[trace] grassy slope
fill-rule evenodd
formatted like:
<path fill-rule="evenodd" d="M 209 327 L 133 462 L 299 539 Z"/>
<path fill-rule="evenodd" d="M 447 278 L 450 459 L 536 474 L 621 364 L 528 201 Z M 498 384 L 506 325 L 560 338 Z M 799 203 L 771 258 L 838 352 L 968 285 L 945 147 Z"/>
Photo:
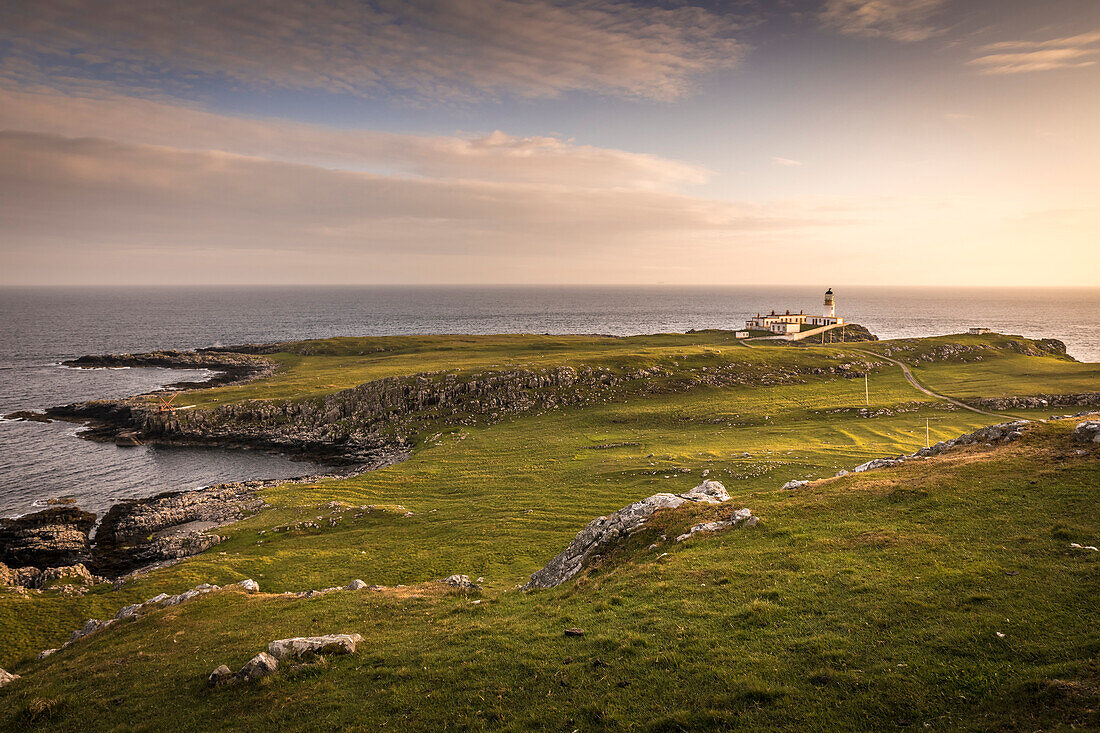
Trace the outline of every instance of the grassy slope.
<path fill-rule="evenodd" d="M 353 479 L 274 489 L 267 498 L 280 508 L 226 529 L 232 539 L 212 551 L 116 591 L 97 591 L 84 598 L 0 596 L 0 619 L 6 631 L 0 663 L 29 677 L 0 693 L 7 701 L 0 723 L 19 727 L 35 720 L 77 729 L 88 713 L 106 729 L 170 714 L 185 727 L 201 728 L 213 713 L 258 728 L 280 718 L 299 728 L 314 720 L 374 728 L 381 722 L 430 728 L 544 723 L 547 729 L 719 723 L 753 722 L 766 727 L 893 726 L 898 720 L 980 724 L 1033 714 L 1022 705 L 982 706 L 982 695 L 1044 696 L 1077 712 L 1096 691 L 1096 610 L 1079 588 L 1097 586 L 1095 558 L 1067 554 L 1068 541 L 1095 542 L 1099 533 L 1094 488 L 1100 481 L 1096 460 L 1050 461 L 1039 447 L 999 450 L 995 463 L 953 457 L 895 471 L 829 482 L 804 495 L 777 490 L 790 477 L 822 477 L 871 457 L 907 452 L 923 444 L 922 416 L 934 417 L 933 441 L 988 423 L 982 416 L 924 405 L 916 412 L 861 418 L 862 382 L 832 379 L 766 389 L 708 389 L 522 417 L 494 425 L 445 432 L 403 464 Z M 559 550 L 588 519 L 656 491 L 689 489 L 706 468 L 767 522 L 759 528 L 647 552 L 640 537 L 612 571 L 605 567 L 582 583 L 531 596 L 507 591 Z M 199 600 L 107 632 L 41 662 L 20 662 L 39 649 L 55 645 L 89 616 L 108 616 L 129 602 L 198 584 L 255 577 L 268 592 L 323 587 L 359 577 L 373 584 L 417 583 L 455 572 L 487 576 L 484 603 L 432 591 L 415 600 L 374 593 L 343 593 L 307 601 L 224 595 Z M 220 662 L 239 665 L 272 638 L 342 630 L 367 635 L 369 651 L 325 670 L 283 675 L 260 687 L 206 692 L 201 677 Z M 417 515 L 382 510 L 320 530 L 259 536 L 258 529 L 329 513 L 316 508 L 328 501 L 405 506 Z M 873 407 L 910 408 L 918 397 L 895 369 L 873 376 Z M 628 344 L 629 353 L 666 347 L 657 358 L 688 361 L 707 350 L 705 334 L 668 346 Z M 748 349 L 721 344 L 722 355 L 799 359 L 806 350 Z M 590 630 L 581 642 L 560 639 L 563 624 Z M 1064 426 L 1050 426 L 1050 441 L 1067 441 Z M 967 366 L 996 372 L 997 359 Z M 309 373 L 290 371 L 276 379 L 302 380 Z M 1064 373 L 1051 366 L 1049 378 L 1060 385 Z M 1034 391 L 1058 391 L 1040 378 Z M 673 532 L 691 520 L 675 514 Z M 468 354 L 449 363 L 471 366 Z"/>

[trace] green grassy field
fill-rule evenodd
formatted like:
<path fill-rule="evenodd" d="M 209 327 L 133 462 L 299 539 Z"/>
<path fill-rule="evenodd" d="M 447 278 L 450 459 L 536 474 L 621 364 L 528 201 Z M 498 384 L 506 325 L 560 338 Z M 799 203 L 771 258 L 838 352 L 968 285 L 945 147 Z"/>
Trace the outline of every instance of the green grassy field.
<path fill-rule="evenodd" d="M 682 730 L 751 727 L 763 730 L 1018 729 L 1100 726 L 1100 617 L 1094 600 L 1100 557 L 1067 548 L 1100 540 L 1100 465 L 1096 448 L 1077 456 L 1065 422 L 1036 426 L 1023 442 L 993 449 L 979 446 L 899 468 L 820 482 L 794 493 L 778 488 L 791 478 L 825 478 L 868 459 L 910 452 L 924 445 L 926 417 L 933 443 L 990 423 L 993 418 L 944 406 L 912 388 L 893 365 L 872 372 L 867 406 L 863 380 L 818 374 L 800 383 L 627 392 L 591 405 L 512 416 L 494 424 L 436 425 L 406 462 L 358 477 L 276 487 L 264 496 L 276 508 L 220 530 L 229 540 L 199 556 L 113 589 L 106 585 L 82 597 L 0 594 L 0 665 L 25 677 L 0 691 L 0 725 L 8 729 L 405 729 Z M 191 402 L 303 398 L 385 376 L 449 369 L 469 371 L 518 366 L 661 364 L 676 375 L 737 366 L 754 373 L 772 366 L 832 364 L 855 357 L 845 346 L 744 348 L 723 331 L 620 339 L 592 337 L 415 337 L 304 342 L 275 357 L 285 368 L 262 383 L 188 393 Z M 577 581 L 528 595 L 515 590 L 594 517 L 659 491 L 684 491 L 701 482 L 704 470 L 727 487 L 734 501 L 721 507 L 667 512 Z M 961 397 L 1001 396 L 984 390 L 1011 384 L 1018 394 L 1097 390 L 1100 368 L 1049 356 L 1023 356 L 995 337 L 979 362 L 922 363 L 913 372 L 931 389 Z M 274 638 L 354 630 L 367 638 L 362 653 L 243 685 L 210 691 L 204 677 L 221 662 L 237 668 Z M 108 617 L 124 605 L 205 582 L 229 583 L 252 576 L 267 593 L 342 585 L 355 578 L 404 590 L 341 592 L 310 599 L 225 592 L 120 624 L 39 662 L 34 653 L 59 644 L 88 617 Z M 743 505 L 763 519 L 759 527 L 672 543 L 659 538 Z M 456 572 L 484 578 L 482 594 L 468 597 L 430 581 Z M 320 529 L 274 533 L 271 528 L 335 513 L 340 522 Z M 919 341 L 918 348 L 974 343 L 970 336 Z M 380 507 L 359 517 L 328 502 Z M 562 637 L 569 625 L 586 628 L 581 640 Z"/>

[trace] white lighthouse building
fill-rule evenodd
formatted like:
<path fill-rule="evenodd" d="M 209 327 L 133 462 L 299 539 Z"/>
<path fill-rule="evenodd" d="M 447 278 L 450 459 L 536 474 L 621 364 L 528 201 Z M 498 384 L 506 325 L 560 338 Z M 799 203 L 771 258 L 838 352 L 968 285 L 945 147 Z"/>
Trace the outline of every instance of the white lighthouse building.
<path fill-rule="evenodd" d="M 844 319 L 836 316 L 835 302 L 833 292 L 830 287 L 825 293 L 824 302 L 824 314 L 820 316 L 808 315 L 801 311 L 792 314 L 789 309 L 781 314 L 774 309 L 767 315 L 756 314 L 757 316 L 746 321 L 746 328 L 752 330 L 765 330 L 778 334 L 791 334 L 801 332 L 806 326 L 815 327 L 839 325 L 844 323 Z"/>

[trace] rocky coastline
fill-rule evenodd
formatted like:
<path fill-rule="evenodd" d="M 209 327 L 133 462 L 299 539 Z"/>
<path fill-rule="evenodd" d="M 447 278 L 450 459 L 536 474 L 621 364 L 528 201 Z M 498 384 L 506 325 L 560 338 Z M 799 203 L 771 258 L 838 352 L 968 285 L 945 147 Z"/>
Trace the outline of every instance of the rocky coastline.
<path fill-rule="evenodd" d="M 215 377 L 201 382 L 188 382 L 173 386 L 200 387 L 211 387 L 238 384 L 271 375 L 278 368 L 275 363 L 256 354 L 248 354 L 218 349 L 200 349 L 192 351 L 169 350 L 135 354 L 121 354 L 87 355 L 63 362 L 63 366 L 88 369 L 103 368 L 145 367 L 180 369 L 203 369 L 216 372 Z"/>
<path fill-rule="evenodd" d="M 289 480 L 258 480 L 220 484 L 189 491 L 166 492 L 155 496 L 115 504 L 96 526 L 97 516 L 74 507 L 56 507 L 15 518 L 0 519 L 0 585 L 37 588 L 45 574 L 75 568 L 115 578 L 200 553 L 225 539 L 212 530 L 258 512 L 266 506 L 259 496 L 259 490 Z M 304 476 L 290 481 L 315 481 L 330 475 L 347 475 L 376 469 L 404 459 L 405 452 L 382 444 L 354 454 L 338 445 L 270 439 L 260 431 L 233 436 L 175 435 L 169 430 L 147 430 L 157 415 L 172 415 L 147 400 L 148 394 L 121 400 L 99 400 L 49 408 L 45 414 L 22 412 L 7 416 L 11 419 L 64 420 L 86 424 L 82 437 L 125 444 L 143 443 L 278 450 L 291 456 L 335 464 L 329 474 Z M 200 350 L 86 356 L 63 363 L 74 368 L 152 367 L 213 370 L 216 374 L 211 380 L 171 385 L 176 389 L 194 389 L 242 383 L 274 374 L 276 363 L 258 356 L 219 350 Z M 119 442 L 124 437 L 132 443 Z"/>
<path fill-rule="evenodd" d="M 253 400 L 194 410 L 163 410 L 145 395 L 121 400 L 98 400 L 50 408 L 47 417 L 86 423 L 86 437 L 136 443 L 261 449 L 346 467 L 345 472 L 369 471 L 403 459 L 428 427 L 498 422 L 510 415 L 601 402 L 635 393 L 678 392 L 698 386 L 765 386 L 803 382 L 813 374 L 853 378 L 886 363 L 869 357 L 828 366 L 746 368 L 741 364 L 671 370 L 661 367 L 617 369 L 586 366 L 561 366 L 542 369 L 510 369 L 472 373 L 437 372 L 379 379 L 330 394 L 298 400 Z M 177 492 L 119 504 L 109 510 L 94 533 L 95 516 L 70 508 L 56 508 L 0 523 L 0 563 L 43 568 L 85 563 L 96 573 L 117 576 L 148 565 L 194 555 L 222 541 L 212 529 L 263 509 L 257 492 L 270 482 L 257 481 L 219 485 L 189 492 Z M 279 346 L 251 345 L 221 349 L 86 356 L 66 364 L 84 368 L 138 366 L 216 370 L 220 376 L 199 386 L 239 383 L 272 374 L 277 364 L 262 356 Z M 966 346 L 936 351 L 934 358 L 964 359 L 985 349 Z M 1047 405 L 1089 403 L 1095 396 L 1050 396 Z"/>

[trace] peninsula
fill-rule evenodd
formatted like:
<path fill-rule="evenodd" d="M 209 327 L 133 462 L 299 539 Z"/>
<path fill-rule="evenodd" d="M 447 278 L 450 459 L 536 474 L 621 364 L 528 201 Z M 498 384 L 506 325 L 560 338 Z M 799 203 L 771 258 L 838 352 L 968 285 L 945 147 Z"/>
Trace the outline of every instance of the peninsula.
<path fill-rule="evenodd" d="M 829 323 L 848 330 L 844 342 L 752 340 L 720 330 L 630 337 L 523 335 L 342 338 L 182 352 L 85 357 L 74 366 L 186 366 L 222 372 L 211 385 L 183 385 L 155 395 L 63 405 L 31 418 L 82 421 L 97 440 L 278 451 L 330 463 L 333 473 L 294 481 L 229 484 L 120 504 L 101 518 L 68 506 L 0 523 L 0 730 L 115 730 L 133 726 L 179 730 L 291 728 L 577 730 L 1044 728 L 1100 725 L 1094 589 L 1099 584 L 1100 365 L 1076 362 L 1059 342 L 988 333 L 880 341 L 855 324 Z"/>

